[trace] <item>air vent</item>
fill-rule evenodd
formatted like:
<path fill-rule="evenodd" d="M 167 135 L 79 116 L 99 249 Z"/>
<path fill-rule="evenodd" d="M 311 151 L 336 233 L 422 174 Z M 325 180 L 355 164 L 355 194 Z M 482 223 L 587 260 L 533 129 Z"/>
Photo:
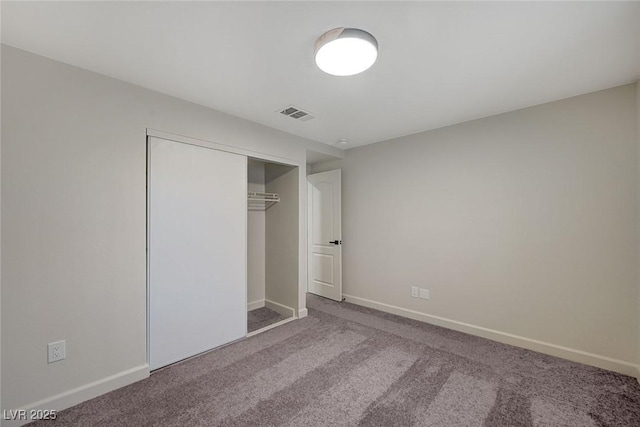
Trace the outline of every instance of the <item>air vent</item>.
<path fill-rule="evenodd" d="M 279 111 L 281 115 L 282 114 L 296 120 L 303 121 L 307 121 L 316 117 L 310 114 L 310 113 L 300 109 L 294 106 L 291 106 Z"/>

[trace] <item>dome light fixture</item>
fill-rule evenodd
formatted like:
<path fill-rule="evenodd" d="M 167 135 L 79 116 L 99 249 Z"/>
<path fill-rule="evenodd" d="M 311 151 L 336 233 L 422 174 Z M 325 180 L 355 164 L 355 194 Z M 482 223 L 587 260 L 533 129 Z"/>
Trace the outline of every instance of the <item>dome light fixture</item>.
<path fill-rule="evenodd" d="M 350 76 L 363 72 L 372 66 L 376 61 L 378 54 L 378 45 L 376 39 L 369 33 L 360 29 L 339 27 L 325 33 L 316 41 L 315 48 L 315 60 L 318 67 L 323 71 L 329 74 L 337 76 Z"/>

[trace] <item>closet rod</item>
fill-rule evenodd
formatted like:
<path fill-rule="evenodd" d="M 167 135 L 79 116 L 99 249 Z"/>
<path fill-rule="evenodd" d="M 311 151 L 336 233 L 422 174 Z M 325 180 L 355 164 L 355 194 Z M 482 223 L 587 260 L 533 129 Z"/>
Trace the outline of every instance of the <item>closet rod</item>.
<path fill-rule="evenodd" d="M 249 192 L 248 193 L 248 209 L 258 211 L 267 209 L 276 203 L 280 201 L 279 195 L 275 193 Z"/>

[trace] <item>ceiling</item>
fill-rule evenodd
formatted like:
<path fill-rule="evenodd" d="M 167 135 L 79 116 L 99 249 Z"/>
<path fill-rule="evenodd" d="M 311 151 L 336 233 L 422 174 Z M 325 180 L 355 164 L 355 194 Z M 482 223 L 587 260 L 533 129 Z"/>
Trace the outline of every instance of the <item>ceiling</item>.
<path fill-rule="evenodd" d="M 216 109 L 284 131 L 332 145 L 347 137 L 349 148 L 636 81 L 640 75 L 640 2 L 200 2 L 2 2 L 2 39 L 3 43 Z M 379 42 L 379 58 L 372 68 L 359 75 L 341 78 L 322 73 L 312 61 L 315 40 L 326 31 L 340 26 L 355 27 L 371 32 Z M 310 112 L 317 118 L 302 123 L 277 113 L 292 104 Z"/>

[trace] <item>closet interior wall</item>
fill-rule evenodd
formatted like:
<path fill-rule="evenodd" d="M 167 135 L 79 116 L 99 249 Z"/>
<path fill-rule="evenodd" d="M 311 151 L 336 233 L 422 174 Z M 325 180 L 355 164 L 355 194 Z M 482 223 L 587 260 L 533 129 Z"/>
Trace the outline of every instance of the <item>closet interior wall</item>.
<path fill-rule="evenodd" d="M 299 235 L 299 172 L 297 167 L 268 163 L 265 167 L 265 189 L 267 193 L 276 193 L 280 195 L 280 201 L 265 211 L 265 221 L 266 230 L 265 249 L 265 280 L 266 284 L 265 297 L 267 301 L 273 303 L 268 307 L 288 317 L 294 316 L 298 310 L 299 277 L 298 273 Z"/>
<path fill-rule="evenodd" d="M 249 158 L 248 169 L 248 192 L 275 193 L 280 196 L 280 201 L 263 210 L 249 210 L 247 224 L 248 251 L 247 262 L 247 298 L 249 311 L 265 306 L 288 318 L 294 316 L 298 309 L 298 252 L 299 226 L 298 222 L 299 184 L 298 168 Z"/>
<path fill-rule="evenodd" d="M 265 225 L 266 211 L 262 210 L 249 210 L 247 220 L 247 236 L 248 240 L 247 251 L 247 293 L 248 311 L 265 306 Z M 265 163 L 254 160 L 249 158 L 248 165 L 248 192 L 265 192 Z"/>

